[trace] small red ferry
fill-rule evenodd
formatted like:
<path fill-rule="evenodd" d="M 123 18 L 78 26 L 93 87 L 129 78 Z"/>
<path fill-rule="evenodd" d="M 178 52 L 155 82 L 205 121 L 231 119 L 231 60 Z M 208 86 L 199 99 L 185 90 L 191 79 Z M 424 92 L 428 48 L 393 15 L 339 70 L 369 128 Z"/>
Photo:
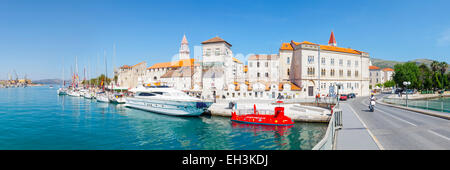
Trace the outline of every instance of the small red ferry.
<path fill-rule="evenodd" d="M 284 115 L 284 107 L 279 106 L 274 108 L 275 114 L 273 115 L 263 114 L 259 114 L 258 110 L 256 110 L 256 105 L 254 105 L 253 113 L 245 114 L 241 115 L 237 115 L 235 110 L 232 114 L 231 120 L 238 123 L 255 124 L 269 125 L 280 126 L 289 126 L 294 125 L 294 121 L 289 117 Z M 280 101 L 276 103 L 282 103 Z"/>

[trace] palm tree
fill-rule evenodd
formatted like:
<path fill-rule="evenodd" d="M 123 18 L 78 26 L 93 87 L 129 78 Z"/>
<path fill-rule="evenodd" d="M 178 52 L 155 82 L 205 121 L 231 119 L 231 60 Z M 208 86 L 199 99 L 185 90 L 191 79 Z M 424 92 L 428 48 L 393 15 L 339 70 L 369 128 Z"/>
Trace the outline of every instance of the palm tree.
<path fill-rule="evenodd" d="M 444 79 L 446 78 L 445 75 L 446 69 L 447 71 L 448 64 L 446 62 L 442 62 L 438 65 L 440 66 L 441 77 L 442 87 L 444 88 L 446 87 L 444 87 L 446 83 L 444 83 Z"/>
<path fill-rule="evenodd" d="M 443 62 L 439 63 L 440 70 L 442 75 L 444 75 L 447 69 L 448 65 L 446 62 Z"/>
<path fill-rule="evenodd" d="M 435 72 L 439 70 L 440 68 L 440 63 L 436 61 L 433 61 L 431 64 L 431 68 L 433 72 Z"/>

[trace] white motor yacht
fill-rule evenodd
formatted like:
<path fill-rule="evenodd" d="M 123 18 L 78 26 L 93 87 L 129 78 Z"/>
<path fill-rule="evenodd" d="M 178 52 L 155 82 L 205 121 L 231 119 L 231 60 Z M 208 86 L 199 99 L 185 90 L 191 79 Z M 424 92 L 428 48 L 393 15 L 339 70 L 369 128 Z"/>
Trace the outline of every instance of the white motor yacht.
<path fill-rule="evenodd" d="M 169 115 L 178 116 L 199 116 L 211 106 L 212 102 L 205 102 L 200 99 L 192 97 L 181 91 L 165 86 L 157 86 L 153 87 L 141 87 L 130 90 L 132 92 L 136 94 L 131 97 L 127 97 L 125 106 L 138 109 Z"/>

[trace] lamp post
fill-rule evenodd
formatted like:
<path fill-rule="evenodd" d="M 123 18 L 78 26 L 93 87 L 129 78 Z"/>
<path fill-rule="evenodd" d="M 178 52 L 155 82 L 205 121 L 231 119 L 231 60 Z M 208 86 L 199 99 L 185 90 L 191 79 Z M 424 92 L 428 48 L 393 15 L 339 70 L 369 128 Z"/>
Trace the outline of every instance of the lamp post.
<path fill-rule="evenodd" d="M 408 81 L 409 82 L 404 81 L 403 84 L 404 86 L 405 84 L 406 90 L 406 107 L 408 107 L 408 88 L 407 87 L 412 83 Z"/>
<path fill-rule="evenodd" d="M 340 99 L 339 88 L 340 90 L 343 85 L 342 83 L 336 83 L 337 89 L 337 103 L 339 104 Z"/>

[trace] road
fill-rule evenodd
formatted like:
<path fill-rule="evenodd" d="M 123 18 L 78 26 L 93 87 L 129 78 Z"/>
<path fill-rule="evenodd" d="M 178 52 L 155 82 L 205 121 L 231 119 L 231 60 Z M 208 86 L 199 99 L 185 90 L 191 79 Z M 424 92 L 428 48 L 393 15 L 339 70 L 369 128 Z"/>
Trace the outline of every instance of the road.
<path fill-rule="evenodd" d="M 341 107 L 346 108 L 346 112 L 353 112 L 362 122 L 366 128 L 372 139 L 377 144 L 379 149 L 394 150 L 431 150 L 450 149 L 450 120 L 435 117 L 415 112 L 387 106 L 376 103 L 375 112 L 369 112 L 368 107 L 368 97 L 364 98 L 359 98 L 351 99 L 347 101 L 341 102 Z M 383 96 L 377 96 L 378 99 Z M 344 121 L 344 128 L 345 126 L 345 119 Z"/>

